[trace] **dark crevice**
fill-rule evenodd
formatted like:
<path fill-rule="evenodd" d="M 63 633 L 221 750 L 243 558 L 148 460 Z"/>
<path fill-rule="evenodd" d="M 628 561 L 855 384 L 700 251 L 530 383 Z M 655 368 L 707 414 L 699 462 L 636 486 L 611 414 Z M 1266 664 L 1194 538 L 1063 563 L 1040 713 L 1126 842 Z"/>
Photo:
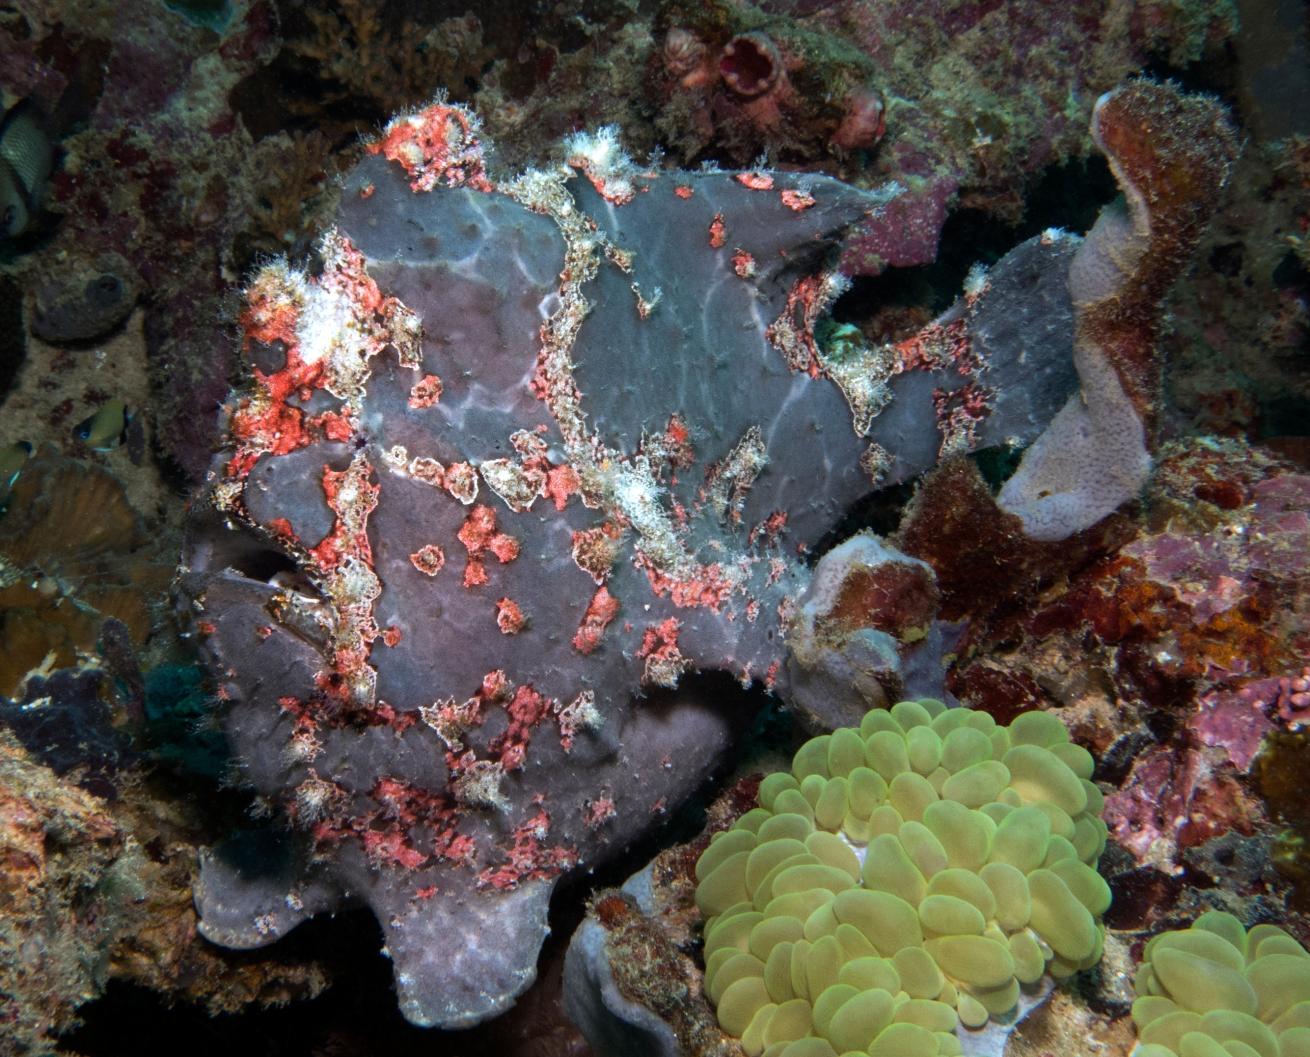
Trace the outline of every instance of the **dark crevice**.
<path fill-rule="evenodd" d="M 25 358 L 26 344 L 24 336 L 22 300 L 21 288 L 15 280 L 6 277 L 0 280 L 0 402 L 6 397 L 19 372 Z"/>
<path fill-rule="evenodd" d="M 931 264 L 906 268 L 891 269 L 876 277 L 858 277 L 834 307 L 833 316 L 839 321 L 859 324 L 896 306 L 926 308 L 934 316 L 946 310 L 960 296 L 966 275 L 975 264 L 990 266 L 1023 241 L 1049 228 L 1059 228 L 1082 235 L 1091 227 L 1104 204 L 1112 200 L 1118 191 L 1105 160 L 1099 155 L 1050 167 L 1031 181 L 1026 195 L 1024 219 L 1015 225 L 976 209 L 960 209 L 951 214 L 942 228 L 938 258 Z M 889 337 L 894 341 L 906 335 L 893 333 Z"/>
<path fill-rule="evenodd" d="M 247 952 L 221 951 L 230 973 L 239 976 L 273 956 L 292 974 L 297 967 L 317 962 L 327 967 L 336 983 L 315 999 L 291 1002 L 282 1008 L 252 1008 L 240 1013 L 212 1014 L 201 1006 L 185 1002 L 171 1003 L 145 988 L 113 982 L 102 997 L 80 1008 L 82 1026 L 61 1039 L 64 1049 L 81 1057 L 119 1057 L 130 1050 L 134 1057 L 175 1057 L 178 1039 L 186 1039 L 187 1057 L 229 1057 L 236 1051 L 247 1057 L 308 1057 L 320 1054 L 349 1057 L 385 1052 L 396 1057 L 428 1057 L 465 1052 L 452 1042 L 444 1047 L 442 1034 L 411 1027 L 399 1015 L 392 990 L 390 965 L 380 953 L 382 935 L 367 911 L 351 911 L 305 923 L 270 949 Z M 354 1025 L 366 1023 L 373 1050 L 350 1044 Z"/>
<path fill-rule="evenodd" d="M 919 479 L 909 481 L 881 489 L 862 498 L 852 505 L 841 520 L 823 536 L 807 556 L 813 562 L 858 532 L 871 531 L 883 537 L 892 535 L 899 526 L 906 506 L 913 495 Z"/>
<path fill-rule="evenodd" d="M 238 550 L 227 556 L 226 565 L 247 578 L 260 583 L 272 583 L 277 578 L 293 577 L 297 580 L 301 579 L 297 562 L 283 552 L 267 546 L 252 545 L 250 547 Z"/>

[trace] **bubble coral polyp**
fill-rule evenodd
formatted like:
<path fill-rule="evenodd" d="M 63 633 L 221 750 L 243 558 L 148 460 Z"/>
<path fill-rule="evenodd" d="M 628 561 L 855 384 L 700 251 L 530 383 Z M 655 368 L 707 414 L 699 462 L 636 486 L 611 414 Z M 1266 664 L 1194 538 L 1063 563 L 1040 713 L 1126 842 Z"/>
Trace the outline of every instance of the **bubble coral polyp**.
<path fill-rule="evenodd" d="M 976 1028 L 1015 1009 L 1022 987 L 1037 984 L 1047 972 L 1058 980 L 1100 961 L 1110 890 L 1094 869 L 1106 841 L 1101 792 L 1090 780 L 1093 760 L 1050 713 L 1030 712 L 1001 727 L 986 713 L 922 699 L 868 712 L 858 729 L 846 727 L 810 740 L 797 751 L 790 771 L 769 775 L 759 786 L 759 805 L 714 838 L 696 865 L 697 905 L 705 916 L 706 989 L 725 1031 L 740 1038 L 748 1055 L 831 1057 L 848 1051 L 930 1057 L 960 1053 L 956 1025 Z"/>
<path fill-rule="evenodd" d="M 1147 943 L 1133 984 L 1138 995 L 1131 1008 L 1140 1041 L 1133 1057 L 1253 1057 L 1307 1057 L 1310 1053 L 1310 951 L 1276 924 L 1262 923 L 1246 928 L 1234 915 L 1212 910 L 1198 917 L 1190 928 L 1159 934 Z"/>

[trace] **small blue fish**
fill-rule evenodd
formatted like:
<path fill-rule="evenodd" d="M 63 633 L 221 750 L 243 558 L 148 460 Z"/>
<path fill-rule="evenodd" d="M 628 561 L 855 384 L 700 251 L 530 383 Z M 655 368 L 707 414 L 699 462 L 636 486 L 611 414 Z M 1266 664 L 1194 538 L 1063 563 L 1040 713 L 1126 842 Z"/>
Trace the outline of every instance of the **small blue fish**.
<path fill-rule="evenodd" d="M 25 99 L 12 106 L 0 121 L 0 239 L 9 238 L 22 234 L 32 223 L 40 212 L 54 165 L 54 148 L 34 104 Z"/>
<path fill-rule="evenodd" d="M 122 400 L 116 399 L 107 402 L 93 414 L 77 425 L 73 431 L 74 438 L 95 451 L 109 451 L 123 443 L 134 417 Z"/>
<path fill-rule="evenodd" d="M 0 448 L 0 508 L 7 502 L 12 487 L 32 452 L 32 445 L 24 440 Z"/>

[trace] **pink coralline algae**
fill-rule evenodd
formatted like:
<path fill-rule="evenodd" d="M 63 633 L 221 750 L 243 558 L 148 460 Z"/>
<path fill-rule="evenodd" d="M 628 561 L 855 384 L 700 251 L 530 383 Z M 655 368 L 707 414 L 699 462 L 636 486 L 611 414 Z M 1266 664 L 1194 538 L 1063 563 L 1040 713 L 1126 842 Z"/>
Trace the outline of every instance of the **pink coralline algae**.
<path fill-rule="evenodd" d="M 1310 667 L 1304 667 L 1294 674 L 1248 682 L 1237 694 L 1242 703 L 1273 712 L 1292 729 L 1296 730 L 1310 723 Z"/>
<path fill-rule="evenodd" d="M 1131 538 L 1050 593 L 1043 603 L 972 633 L 964 648 L 982 656 L 953 672 L 952 690 L 971 704 L 989 703 L 1018 685 L 1026 688 L 1025 707 L 1060 708 L 1083 743 L 1100 755 L 1119 788 L 1106 796 L 1105 817 L 1115 841 L 1131 854 L 1137 866 L 1177 876 L 1184 868 L 1184 853 L 1224 834 L 1250 835 L 1264 816 L 1249 783 L 1271 734 L 1295 728 L 1306 719 L 1304 658 L 1310 654 L 1310 480 L 1270 455 L 1236 442 L 1202 439 L 1165 446 L 1145 497 L 1143 522 L 1126 529 Z M 999 654 L 990 643 L 1006 643 Z"/>
<path fill-rule="evenodd" d="M 1137 760 L 1126 786 L 1106 799 L 1105 818 L 1113 839 L 1140 863 L 1172 874 L 1181 870 L 1182 851 L 1230 831 L 1250 836 L 1259 813 L 1252 798 L 1231 772 L 1225 772 L 1197 748 L 1178 749 L 1172 746 L 1152 748 Z"/>
<path fill-rule="evenodd" d="M 1074 366 L 1074 315 L 1066 280 L 1079 240 L 1060 234 L 1029 240 L 971 283 L 963 300 L 923 332 L 900 344 L 871 349 L 825 317 L 847 280 L 831 266 L 849 227 L 895 198 L 896 190 L 862 191 L 828 178 L 778 172 L 650 172 L 629 161 L 609 133 L 569 139 L 564 167 L 503 176 L 488 161 L 471 112 L 437 103 L 396 119 L 345 182 L 336 227 L 324 237 L 317 276 L 274 262 L 249 283 L 242 325 L 251 380 L 229 403 L 226 447 L 214 460 L 207 499 L 197 504 L 181 586 L 229 707 L 225 726 L 249 783 L 295 823 L 282 860 L 257 865 L 222 847 L 206 857 L 197 896 L 203 934 L 230 947 L 263 946 L 312 915 L 352 901 L 368 905 L 382 925 L 404 1015 L 417 1024 L 470 1025 L 502 1011 L 532 982 L 553 883 L 623 847 L 696 787 L 750 717 L 708 702 L 687 672 L 724 671 L 787 696 L 817 725 L 834 725 L 897 692 L 942 649 L 933 569 L 863 533 L 807 568 L 803 560 L 863 494 L 979 448 L 1032 441 L 1076 387 L 1097 381 Z"/>

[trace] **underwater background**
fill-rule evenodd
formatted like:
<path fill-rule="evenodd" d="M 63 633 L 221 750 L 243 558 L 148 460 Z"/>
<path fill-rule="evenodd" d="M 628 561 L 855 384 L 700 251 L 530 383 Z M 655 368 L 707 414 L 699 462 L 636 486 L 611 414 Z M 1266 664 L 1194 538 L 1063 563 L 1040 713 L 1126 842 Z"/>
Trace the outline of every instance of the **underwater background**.
<path fill-rule="evenodd" d="M 523 0 L 7 0 L 0 16 L 0 1055 L 144 1055 L 663 1054 L 1296 1057 L 1310 1050 L 1310 11 L 1295 0 Z"/>

